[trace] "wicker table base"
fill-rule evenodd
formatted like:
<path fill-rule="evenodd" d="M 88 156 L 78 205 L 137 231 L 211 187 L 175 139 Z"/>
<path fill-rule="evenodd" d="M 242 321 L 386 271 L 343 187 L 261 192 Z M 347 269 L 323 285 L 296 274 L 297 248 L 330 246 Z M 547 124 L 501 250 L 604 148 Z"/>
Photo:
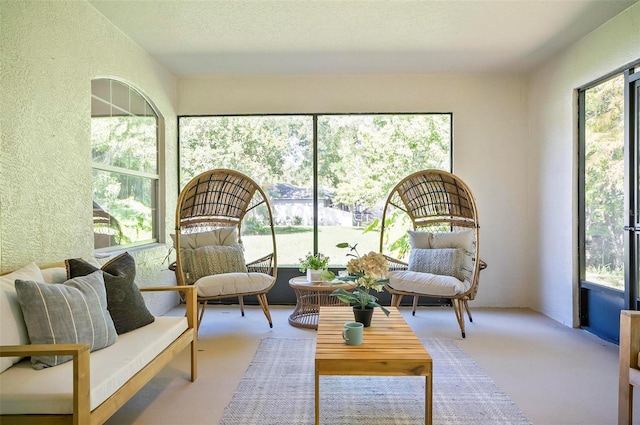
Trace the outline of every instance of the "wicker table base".
<path fill-rule="evenodd" d="M 318 325 L 318 318 L 320 306 L 342 306 L 347 305 L 330 295 L 335 289 L 340 288 L 347 290 L 351 290 L 352 286 L 348 284 L 334 285 L 328 282 L 308 282 L 306 277 L 294 277 L 289 281 L 289 285 L 293 288 L 296 295 L 297 304 L 294 310 L 288 320 L 291 325 L 297 327 L 313 329 L 317 329 Z"/>

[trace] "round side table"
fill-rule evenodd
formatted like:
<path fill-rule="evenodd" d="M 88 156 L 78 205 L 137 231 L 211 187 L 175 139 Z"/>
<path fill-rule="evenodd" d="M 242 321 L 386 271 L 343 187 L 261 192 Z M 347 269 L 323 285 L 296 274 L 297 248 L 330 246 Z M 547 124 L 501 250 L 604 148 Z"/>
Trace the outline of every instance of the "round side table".
<path fill-rule="evenodd" d="M 302 328 L 317 329 L 319 310 L 320 306 L 344 306 L 349 305 L 342 302 L 337 298 L 330 295 L 335 289 L 342 288 L 349 291 L 353 289 L 353 286 L 349 284 L 332 284 L 329 282 L 308 282 L 306 276 L 290 278 L 289 284 L 294 290 L 296 297 L 296 306 L 288 320 L 290 325 Z"/>

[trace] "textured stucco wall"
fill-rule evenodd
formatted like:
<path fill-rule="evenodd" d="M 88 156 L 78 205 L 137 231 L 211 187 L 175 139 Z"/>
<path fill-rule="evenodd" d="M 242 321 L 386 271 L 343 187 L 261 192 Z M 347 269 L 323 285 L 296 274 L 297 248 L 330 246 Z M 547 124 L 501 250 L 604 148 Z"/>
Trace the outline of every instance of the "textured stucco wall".
<path fill-rule="evenodd" d="M 532 307 L 550 317 L 564 324 L 578 326 L 578 228 L 577 221 L 578 161 L 577 106 L 576 89 L 640 58 L 640 2 L 603 25 L 548 62 L 532 75 L 529 91 L 530 118 L 529 177 L 530 194 L 539 202 L 531 202 L 531 232 L 528 237 L 534 250 L 531 256 L 532 263 L 536 265 L 534 279 L 536 283 L 532 288 Z"/>
<path fill-rule="evenodd" d="M 473 306 L 528 307 L 532 265 L 528 258 L 532 248 L 522 234 L 528 223 L 527 163 L 526 152 L 528 140 L 527 77 L 517 75 L 396 75 L 351 75 L 343 76 L 317 75 L 313 76 L 276 76 L 180 78 L 178 82 L 178 114 L 278 113 L 419 112 L 452 112 L 454 123 L 454 171 L 471 187 L 478 204 L 481 227 L 481 256 L 490 266 L 481 273 L 479 292 Z"/>
<path fill-rule="evenodd" d="M 162 214 L 168 211 L 162 231 L 164 237 L 172 227 L 173 213 L 177 196 L 176 153 L 175 78 L 127 38 L 85 1 L 4 2 L 0 13 L 0 50 L 2 69 L 0 84 L 0 189 L 0 271 L 12 270 L 32 261 L 42 264 L 55 262 L 72 257 L 88 257 L 93 255 L 90 131 L 90 81 L 97 77 L 115 77 L 132 84 L 151 99 L 165 119 L 166 146 L 162 152 L 166 162 L 163 184 L 166 195 L 161 206 Z M 168 264 L 161 264 L 168 250 L 165 244 L 159 244 L 155 248 L 135 251 L 139 285 L 176 284 L 172 274 L 164 271 Z M 155 296 L 150 301 L 152 311 L 158 315 L 177 302 L 176 296 Z"/>

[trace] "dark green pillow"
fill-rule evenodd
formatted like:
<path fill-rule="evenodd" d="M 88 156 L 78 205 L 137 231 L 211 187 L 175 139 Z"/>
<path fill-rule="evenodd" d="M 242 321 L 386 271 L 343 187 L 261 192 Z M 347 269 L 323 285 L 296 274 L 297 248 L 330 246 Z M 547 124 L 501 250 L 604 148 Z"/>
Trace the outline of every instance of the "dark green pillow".
<path fill-rule="evenodd" d="M 102 270 L 106 289 L 107 301 L 107 308 L 111 316 L 118 334 L 126 333 L 151 323 L 155 320 L 154 316 L 148 311 L 141 293 L 134 281 L 136 272 L 134 258 L 126 252 L 109 261 L 99 269 L 93 265 L 81 259 L 70 259 L 66 260 L 67 275 L 69 279 L 90 274 L 98 270 Z"/>

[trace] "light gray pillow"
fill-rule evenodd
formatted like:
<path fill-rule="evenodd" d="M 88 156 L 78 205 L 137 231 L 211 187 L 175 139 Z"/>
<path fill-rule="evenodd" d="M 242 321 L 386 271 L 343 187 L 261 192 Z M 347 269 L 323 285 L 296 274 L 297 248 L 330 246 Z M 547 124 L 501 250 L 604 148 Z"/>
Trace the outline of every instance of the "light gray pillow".
<path fill-rule="evenodd" d="M 17 279 L 15 285 L 17 295 L 25 320 L 31 344 L 63 344 L 84 343 L 89 344 L 91 352 L 113 344 L 118 339 L 112 319 L 107 310 L 107 302 L 105 286 L 102 271 L 97 271 L 86 276 L 77 277 L 60 284 L 43 283 Z M 72 360 L 72 356 L 32 356 L 31 361 L 35 370 L 58 365 Z"/>
<path fill-rule="evenodd" d="M 246 273 L 247 269 L 242 248 L 239 244 L 228 246 L 223 246 L 217 245 L 205 246 L 194 249 L 185 249 L 182 253 L 182 265 L 183 269 L 188 275 L 187 280 L 192 283 L 205 276 L 228 273 L 239 272 Z"/>
<path fill-rule="evenodd" d="M 446 276 L 452 276 L 461 281 L 465 279 L 463 269 L 465 253 L 463 249 L 456 248 L 434 249 L 423 249 L 415 248 L 410 251 L 408 267 L 408 271 L 414 271 Z"/>
<path fill-rule="evenodd" d="M 43 276 L 38 266 L 33 262 L 18 270 L 6 275 L 0 276 L 0 310 L 1 314 L 0 327 L 0 345 L 24 345 L 29 344 L 29 340 L 28 333 L 20 305 L 16 295 L 15 283 L 15 279 L 43 281 Z M 22 359 L 22 357 L 0 357 L 0 373 L 13 365 Z"/>
<path fill-rule="evenodd" d="M 180 244 L 181 250 L 188 249 L 195 249 L 200 247 L 214 245 L 231 246 L 238 243 L 238 230 L 237 226 L 232 226 L 228 227 L 224 227 L 205 232 L 180 235 Z M 174 242 L 174 248 L 175 246 L 175 234 L 170 234 L 171 237 Z"/>
<path fill-rule="evenodd" d="M 431 242 L 433 233 L 430 232 L 416 231 L 409 230 L 408 232 L 410 241 L 411 248 L 427 249 L 432 247 Z"/>

